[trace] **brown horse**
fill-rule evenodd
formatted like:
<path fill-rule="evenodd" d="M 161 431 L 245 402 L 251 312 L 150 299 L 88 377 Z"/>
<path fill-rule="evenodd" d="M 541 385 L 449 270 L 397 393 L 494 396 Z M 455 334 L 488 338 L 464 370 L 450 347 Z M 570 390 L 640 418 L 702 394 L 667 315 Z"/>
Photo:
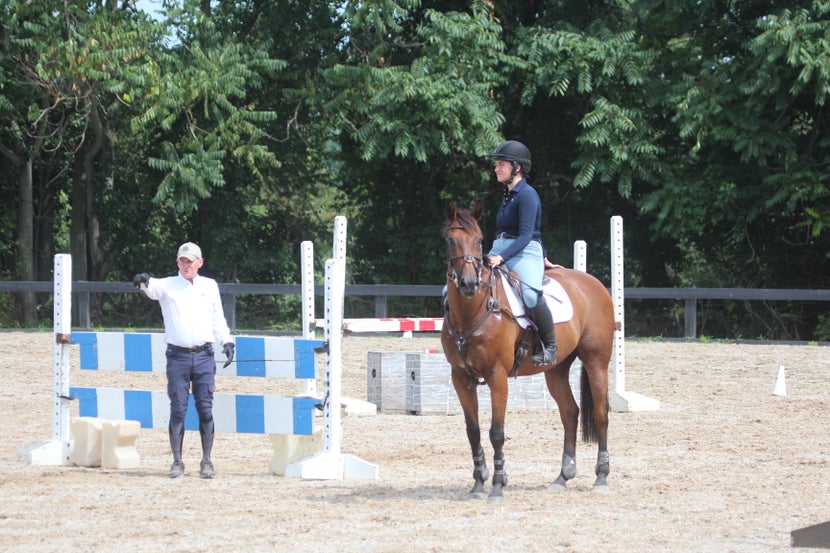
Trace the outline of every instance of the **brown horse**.
<path fill-rule="evenodd" d="M 553 486 L 561 488 L 576 475 L 576 437 L 580 410 L 569 386 L 569 368 L 577 356 L 582 361 L 581 402 L 583 440 L 598 442 L 595 488 L 605 489 L 610 462 L 607 446 L 608 408 L 608 369 L 612 351 L 615 326 L 613 300 L 602 282 L 584 272 L 557 267 L 546 271 L 546 275 L 561 283 L 573 303 L 573 316 L 570 321 L 557 324 L 555 329 L 558 351 L 555 364 L 547 367 L 536 366 L 529 357 L 541 346 L 535 332 L 523 329 L 510 309 L 502 281 L 497 275 L 502 269 L 488 267 L 483 252 L 483 236 L 478 223 L 482 210 L 480 202 L 473 210 L 461 209 L 450 201 L 447 211 L 447 221 L 443 231 L 448 253 L 447 308 L 441 338 L 446 357 L 452 368 L 452 381 L 462 407 L 474 465 L 471 497 L 482 497 L 489 472 L 481 442 L 478 406 L 477 386 L 486 383 L 491 390 L 492 416 L 489 435 L 493 450 L 494 472 L 489 500 L 500 501 L 507 482 L 503 449 L 509 377 L 531 375 L 544 372 L 548 389 L 558 406 L 564 430 L 564 444 L 561 471 Z"/>

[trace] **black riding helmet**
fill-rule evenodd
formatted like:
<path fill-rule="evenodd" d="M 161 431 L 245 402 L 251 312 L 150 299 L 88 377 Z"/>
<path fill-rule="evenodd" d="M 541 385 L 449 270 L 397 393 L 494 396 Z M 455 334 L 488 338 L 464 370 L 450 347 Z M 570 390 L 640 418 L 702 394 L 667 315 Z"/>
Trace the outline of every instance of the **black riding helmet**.
<path fill-rule="evenodd" d="M 512 161 L 514 165 L 517 163 L 522 165 L 523 173 L 526 174 L 531 170 L 531 155 L 529 149 L 522 143 L 514 140 L 510 140 L 500 144 L 493 152 L 490 157 L 495 160 L 503 160 Z"/>

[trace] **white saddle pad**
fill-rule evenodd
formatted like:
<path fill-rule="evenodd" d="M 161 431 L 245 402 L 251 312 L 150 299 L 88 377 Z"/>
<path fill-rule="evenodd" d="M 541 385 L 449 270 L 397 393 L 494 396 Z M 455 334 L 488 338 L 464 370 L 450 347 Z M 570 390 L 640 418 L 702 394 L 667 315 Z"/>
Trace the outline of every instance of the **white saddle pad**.
<path fill-rule="evenodd" d="M 560 323 L 569 321 L 573 316 L 573 306 L 569 297 L 559 282 L 554 279 L 546 277 L 542 284 L 543 296 L 552 314 L 554 323 Z M 503 284 L 508 300 L 511 309 L 521 327 L 526 329 L 529 325 L 529 321 L 526 317 L 522 317 L 525 313 L 525 309 L 524 304 L 519 297 L 508 281 L 506 275 L 501 274 Z"/>

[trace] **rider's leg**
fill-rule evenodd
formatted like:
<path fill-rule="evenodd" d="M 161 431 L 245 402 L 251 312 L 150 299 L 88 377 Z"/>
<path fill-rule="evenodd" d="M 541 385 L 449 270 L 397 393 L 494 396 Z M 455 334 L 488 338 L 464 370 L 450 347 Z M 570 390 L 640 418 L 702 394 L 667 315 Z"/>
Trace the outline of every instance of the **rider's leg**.
<path fill-rule="evenodd" d="M 554 364 L 556 360 L 557 346 L 554 333 L 554 324 L 550 310 L 542 298 L 532 307 L 528 307 L 528 311 L 537 327 L 542 345 L 542 350 L 537 354 L 532 357 L 535 364 L 541 366 Z"/>
<path fill-rule="evenodd" d="M 554 335 L 554 325 L 551 314 L 541 294 L 541 288 L 544 275 L 544 255 L 541 245 L 537 242 L 533 241 L 519 254 L 508 261 L 510 269 L 517 272 L 521 281 L 522 296 L 527 315 L 537 327 L 542 345 L 542 351 L 538 354 L 533 356 L 534 363 L 538 365 L 552 365 L 555 361 L 557 348 Z"/>

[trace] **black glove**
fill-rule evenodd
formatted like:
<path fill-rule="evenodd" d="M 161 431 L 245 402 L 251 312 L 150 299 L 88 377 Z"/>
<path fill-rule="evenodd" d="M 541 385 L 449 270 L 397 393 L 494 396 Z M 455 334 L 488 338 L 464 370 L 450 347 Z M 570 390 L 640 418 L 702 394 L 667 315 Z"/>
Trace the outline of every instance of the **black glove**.
<path fill-rule="evenodd" d="M 139 273 L 134 276 L 133 280 L 133 284 L 136 288 L 140 288 L 141 284 L 148 285 L 150 276 L 148 273 Z"/>
<path fill-rule="evenodd" d="M 229 366 L 233 360 L 234 356 L 235 344 L 230 342 L 223 344 L 223 351 L 226 357 L 226 361 L 223 366 L 223 369 Z"/>

